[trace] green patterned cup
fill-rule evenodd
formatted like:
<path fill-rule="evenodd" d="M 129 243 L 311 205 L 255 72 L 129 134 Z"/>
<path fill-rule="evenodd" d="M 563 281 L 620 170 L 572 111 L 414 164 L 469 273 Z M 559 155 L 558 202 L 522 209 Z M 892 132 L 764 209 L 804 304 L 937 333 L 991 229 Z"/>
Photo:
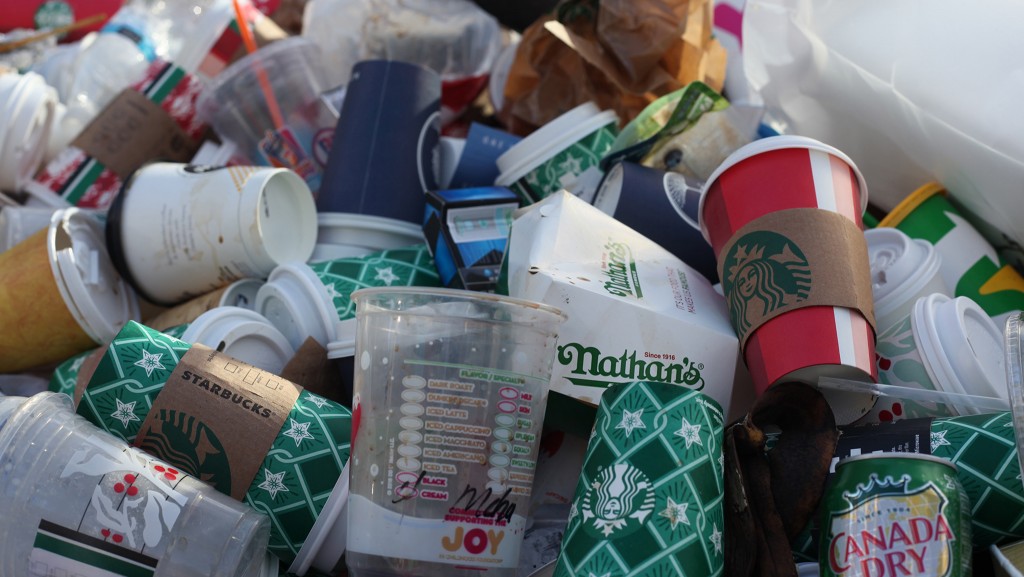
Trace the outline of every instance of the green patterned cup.
<path fill-rule="evenodd" d="M 534 203 L 571 184 L 588 169 L 597 167 L 604 154 L 609 151 L 616 138 L 618 117 L 611 111 L 600 111 L 595 104 L 587 102 L 561 115 L 522 140 L 499 157 L 496 162 L 501 173 L 494 183 L 498 186 L 505 186 L 514 191 L 524 205 Z"/>
<path fill-rule="evenodd" d="M 341 556 L 343 550 L 335 550 L 333 559 L 325 561 L 319 550 L 325 543 L 337 543 L 333 531 L 344 531 L 344 519 L 338 518 L 347 496 L 347 462 L 350 448 L 351 412 L 339 404 L 301 390 L 242 500 L 255 509 L 272 517 L 269 551 L 291 565 L 291 571 L 301 574 L 311 565 L 329 572 Z M 96 425 L 129 443 L 133 443 L 155 402 L 182 358 L 193 345 L 130 321 L 108 347 L 78 406 L 78 413 Z M 222 481 L 232 475 L 227 459 L 219 448 L 218 431 L 221 423 L 199 422 L 182 431 L 192 444 L 184 447 L 175 445 L 168 455 L 155 455 L 186 470 L 185 464 L 192 464 L 194 469 L 186 472 L 206 481 L 227 494 L 231 488 Z M 241 383 L 233 383 L 244 396 L 261 401 L 265 394 L 255 389 L 262 384 L 254 382 L 246 390 Z M 228 398 L 213 392 L 212 387 L 200 385 L 192 394 Z"/>
<path fill-rule="evenodd" d="M 720 405 L 704 394 L 681 387 L 651 382 L 637 382 L 612 385 L 601 397 L 597 418 L 563 539 L 555 577 L 630 577 L 672 575 L 689 577 L 721 575 L 724 569 L 723 513 L 724 471 L 722 447 L 724 420 Z"/>

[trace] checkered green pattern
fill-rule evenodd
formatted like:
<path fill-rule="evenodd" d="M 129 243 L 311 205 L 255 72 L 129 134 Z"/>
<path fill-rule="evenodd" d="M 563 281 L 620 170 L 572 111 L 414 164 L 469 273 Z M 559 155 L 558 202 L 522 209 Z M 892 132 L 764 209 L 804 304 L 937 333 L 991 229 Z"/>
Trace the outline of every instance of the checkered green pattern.
<path fill-rule="evenodd" d="M 245 498 L 245 502 L 271 517 L 271 550 L 287 564 L 292 561 L 322 510 L 348 458 L 351 429 L 351 412 L 341 405 L 303 391 L 293 407 L 265 459 Z M 88 386 L 77 412 L 101 428 L 130 443 L 134 441 L 156 398 L 181 358 L 192 345 L 134 322 L 129 322 L 109 346 Z"/>
<path fill-rule="evenodd" d="M 131 320 L 122 329 L 108 347 L 85 391 L 77 409 L 78 413 L 99 427 L 131 444 L 134 440 L 157 395 L 180 360 L 192 345 Z"/>
<path fill-rule="evenodd" d="M 689 577 L 721 575 L 724 567 L 723 466 L 722 451 L 723 417 L 720 405 L 702 393 L 663 383 L 637 382 L 612 385 L 602 396 L 595 426 L 573 503 L 554 577 L 629 577 L 682 576 Z"/>
<path fill-rule="evenodd" d="M 86 358 L 95 351 L 92 349 L 71 357 L 56 367 L 50 381 L 48 389 L 50 391 L 65 394 L 73 398 L 77 378 L 82 365 Z"/>
<path fill-rule="evenodd" d="M 614 122 L 592 132 L 582 139 L 574 143 L 546 161 L 509 186 L 519 197 L 523 204 L 533 204 L 564 188 L 561 179 L 565 175 L 578 176 L 589 168 L 598 164 L 603 156 L 610 150 L 617 136 L 617 131 Z"/>
<path fill-rule="evenodd" d="M 302 545 L 331 494 L 349 456 L 351 431 L 351 413 L 345 408 L 331 401 L 304 391 L 296 402 L 246 495 L 245 502 L 255 509 L 271 517 L 272 527 L 269 551 L 283 559 L 293 559 Z"/>
<path fill-rule="evenodd" d="M 970 499 L 972 510 L 972 526 L 974 547 L 982 547 L 1024 539 L 1024 488 L 1014 434 L 1012 412 L 1002 412 L 985 415 L 965 416 L 933 420 L 931 428 L 931 454 L 953 461 L 957 466 L 959 479 Z"/>
<path fill-rule="evenodd" d="M 353 291 L 371 287 L 400 286 L 440 287 L 442 284 L 426 243 L 405 248 L 388 250 L 361 257 L 339 259 L 310 265 L 332 297 L 340 321 L 355 318 L 355 305 L 350 296 Z"/>

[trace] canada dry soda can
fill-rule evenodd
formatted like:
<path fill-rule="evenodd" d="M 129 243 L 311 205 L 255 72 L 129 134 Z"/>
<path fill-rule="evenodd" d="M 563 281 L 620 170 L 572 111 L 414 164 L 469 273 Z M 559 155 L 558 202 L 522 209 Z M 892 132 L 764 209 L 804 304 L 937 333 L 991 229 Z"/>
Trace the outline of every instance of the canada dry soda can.
<path fill-rule="evenodd" d="M 924 575 L 936 577 L 962 577 L 971 575 L 970 503 L 957 478 L 955 465 L 934 456 L 908 453 L 889 453 L 856 456 L 840 461 L 831 485 L 824 498 L 822 510 L 822 538 L 820 542 L 819 560 L 822 577 L 891 577 L 911 575 Z"/>

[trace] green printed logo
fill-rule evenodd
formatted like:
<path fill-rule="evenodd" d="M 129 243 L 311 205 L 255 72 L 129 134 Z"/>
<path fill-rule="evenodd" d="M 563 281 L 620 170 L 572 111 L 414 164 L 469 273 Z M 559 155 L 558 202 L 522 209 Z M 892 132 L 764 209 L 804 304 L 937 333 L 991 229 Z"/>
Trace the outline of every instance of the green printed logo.
<path fill-rule="evenodd" d="M 705 364 L 692 361 L 686 356 L 676 362 L 638 358 L 638 352 L 626 350 L 619 356 L 603 355 L 597 347 L 586 347 L 579 343 L 568 343 L 558 347 L 557 360 L 563 366 L 571 367 L 572 374 L 606 378 L 600 379 L 590 379 L 567 377 L 570 382 L 579 386 L 606 388 L 617 382 L 636 381 L 650 381 L 684 386 L 696 390 L 702 390 L 705 385 L 701 372 Z M 619 379 L 621 381 L 611 380 L 607 377 Z"/>
<path fill-rule="evenodd" d="M 655 507 L 655 496 L 652 483 L 644 473 L 632 465 L 621 463 L 603 469 L 584 495 L 580 512 L 585 531 L 595 537 L 606 539 L 610 537 L 620 538 L 642 528 Z"/>
<path fill-rule="evenodd" d="M 610 241 L 603 246 L 607 251 L 602 267 L 603 273 L 607 278 L 603 286 L 606 291 L 613 296 L 630 297 L 641 299 L 643 295 L 635 262 L 630 247 L 625 243 Z"/>
<path fill-rule="evenodd" d="M 210 427 L 193 416 L 179 411 L 160 409 L 155 417 L 157 425 L 148 432 L 140 445 L 141 449 L 217 488 L 228 495 L 231 490 L 231 469 L 224 447 Z"/>
<path fill-rule="evenodd" d="M 768 231 L 755 231 L 745 235 L 733 244 L 723 263 L 723 288 L 727 298 L 734 327 L 740 335 L 744 335 L 756 323 L 781 308 L 807 300 L 811 286 L 811 271 L 806 258 L 797 245 L 783 235 Z"/>

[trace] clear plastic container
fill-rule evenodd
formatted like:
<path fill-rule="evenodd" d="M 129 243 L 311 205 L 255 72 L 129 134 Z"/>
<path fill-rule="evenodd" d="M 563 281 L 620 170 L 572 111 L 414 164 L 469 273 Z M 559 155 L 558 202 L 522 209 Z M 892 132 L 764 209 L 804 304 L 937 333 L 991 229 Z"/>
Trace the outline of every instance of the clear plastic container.
<path fill-rule="evenodd" d="M 151 571 L 155 577 L 222 577 L 257 575 L 264 563 L 270 525 L 267 517 L 107 434 L 73 413 L 69 397 L 57 393 L 41 393 L 30 398 L 0 397 L 0 575 L 44 577 L 61 574 L 92 574 L 102 568 L 115 574 L 125 567 Z"/>

